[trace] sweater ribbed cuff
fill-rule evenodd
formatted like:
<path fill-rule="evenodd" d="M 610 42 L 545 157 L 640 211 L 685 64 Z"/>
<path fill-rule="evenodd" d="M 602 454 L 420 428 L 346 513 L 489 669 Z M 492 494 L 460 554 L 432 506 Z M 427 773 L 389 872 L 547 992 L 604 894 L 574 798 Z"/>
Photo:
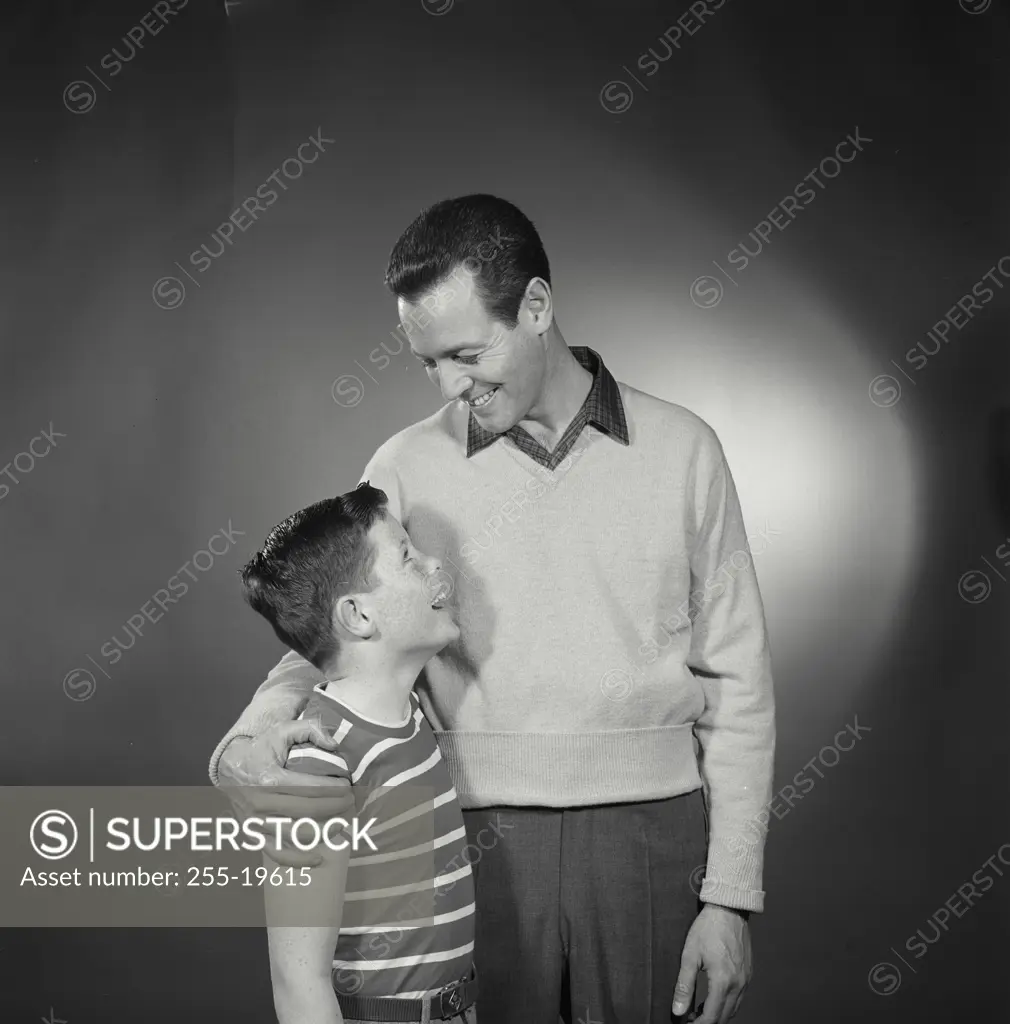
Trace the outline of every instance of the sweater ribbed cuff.
<path fill-rule="evenodd" d="M 703 886 L 700 898 L 702 902 L 734 909 L 758 913 L 763 912 L 765 894 L 763 890 L 746 889 L 725 883 Z"/>
<path fill-rule="evenodd" d="M 223 738 L 211 756 L 209 763 L 208 770 L 211 783 L 215 786 L 221 786 L 219 768 L 221 757 L 232 740 L 238 738 L 254 738 L 255 734 L 247 729 L 239 729 L 235 727 Z"/>
<path fill-rule="evenodd" d="M 263 714 L 247 719 L 248 709 L 246 713 L 224 736 L 213 753 L 209 763 L 209 774 L 212 784 L 216 786 L 221 785 L 219 771 L 221 758 L 231 741 L 237 738 L 255 739 L 278 721 L 273 713 Z"/>
<path fill-rule="evenodd" d="M 756 912 L 763 912 L 765 892 L 760 888 L 763 868 L 764 841 L 752 841 L 747 844 L 732 844 L 726 841 L 724 833 L 725 825 L 712 823 L 709 839 L 709 845 L 705 877 L 699 895 L 700 901 L 735 909 Z"/>

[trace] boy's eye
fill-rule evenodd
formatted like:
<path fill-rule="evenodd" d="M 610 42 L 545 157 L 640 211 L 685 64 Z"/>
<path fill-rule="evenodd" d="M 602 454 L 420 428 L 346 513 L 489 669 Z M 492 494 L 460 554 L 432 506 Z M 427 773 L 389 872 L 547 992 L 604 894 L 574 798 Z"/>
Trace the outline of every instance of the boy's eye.
<path fill-rule="evenodd" d="M 478 361 L 477 356 L 457 356 L 457 360 L 461 363 L 468 365 L 474 365 Z"/>

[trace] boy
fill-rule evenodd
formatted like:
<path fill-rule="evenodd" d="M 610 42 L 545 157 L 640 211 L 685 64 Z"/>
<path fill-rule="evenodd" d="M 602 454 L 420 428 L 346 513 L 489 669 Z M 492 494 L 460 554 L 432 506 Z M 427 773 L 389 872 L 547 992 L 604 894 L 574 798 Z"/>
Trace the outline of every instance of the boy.
<path fill-rule="evenodd" d="M 323 675 L 301 717 L 319 720 L 337 744 L 332 752 L 304 743 L 291 748 L 286 768 L 345 779 L 352 785 L 361 824 L 374 817 L 373 843 L 326 851 L 308 889 L 264 890 L 268 906 L 268 941 L 275 1006 L 280 1024 L 335 1024 L 358 1021 L 448 1020 L 476 1024 L 475 1001 L 473 876 L 465 854 L 467 839 L 457 795 L 411 687 L 427 661 L 460 634 L 446 602 L 450 589 L 438 561 L 416 550 L 400 524 L 388 513 L 385 493 L 364 483 L 351 492 L 310 505 L 273 528 L 262 549 L 241 571 L 246 601 L 269 621 L 279 639 L 315 666 Z M 301 899 L 305 907 L 322 905 L 327 927 L 269 925 L 285 900 L 289 909 Z M 418 843 L 418 827 L 427 829 L 427 840 Z M 412 883 L 403 885 L 404 871 L 411 872 Z"/>

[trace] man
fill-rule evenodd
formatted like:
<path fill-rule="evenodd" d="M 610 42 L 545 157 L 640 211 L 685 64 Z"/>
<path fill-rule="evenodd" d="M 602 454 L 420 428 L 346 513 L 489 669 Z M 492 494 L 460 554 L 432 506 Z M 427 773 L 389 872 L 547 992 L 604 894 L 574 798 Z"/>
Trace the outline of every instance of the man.
<path fill-rule="evenodd" d="M 664 1022 L 689 1011 L 699 969 L 708 973 L 703 1024 L 724 1024 L 735 1013 L 751 973 L 748 913 L 764 909 L 761 875 L 774 746 L 774 706 L 764 615 L 732 476 L 714 431 L 694 414 L 615 381 L 595 351 L 568 347 L 554 318 L 549 262 L 533 224 L 514 206 L 493 196 L 475 195 L 440 202 L 419 215 L 396 243 L 385 274 L 411 347 L 448 403 L 437 413 L 397 434 L 378 449 L 361 477 L 384 490 L 413 543 L 452 567 L 461 637 L 429 662 L 416 688 L 458 792 L 469 834 L 493 834 L 491 843 L 472 842 L 477 889 L 475 956 L 483 1021 L 556 1024 L 559 1009 L 567 1021 Z M 244 787 L 292 780 L 280 769 L 295 718 L 320 676 L 291 652 L 272 671 L 211 760 L 211 780 Z M 282 802 L 257 790 L 246 805 L 276 813 Z M 281 812 L 297 818 L 312 798 Z M 700 913 L 694 890 L 704 865 Z"/>

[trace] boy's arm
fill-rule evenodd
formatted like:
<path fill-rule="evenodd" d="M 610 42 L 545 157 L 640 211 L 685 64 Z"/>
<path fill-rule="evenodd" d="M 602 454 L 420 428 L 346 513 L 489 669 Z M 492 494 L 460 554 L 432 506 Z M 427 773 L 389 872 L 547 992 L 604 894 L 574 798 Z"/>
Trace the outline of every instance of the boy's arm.
<path fill-rule="evenodd" d="M 268 853 L 264 853 L 264 863 L 268 870 L 264 891 L 270 965 L 275 1007 L 280 1024 L 344 1024 L 332 980 L 333 959 L 342 920 L 346 881 L 351 845 L 345 838 L 342 849 L 335 849 L 321 842 L 322 861 L 317 867 L 300 867 L 296 877 L 291 868 L 278 870 L 285 884 L 274 886 L 270 880 L 277 866 Z M 350 773 L 347 763 L 339 752 L 323 751 L 310 743 L 301 744 L 288 755 L 285 767 L 304 777 L 313 776 L 330 781 L 336 786 L 350 786 Z M 334 846 L 341 845 L 339 833 L 331 833 Z"/>
<path fill-rule="evenodd" d="M 221 784 L 220 769 L 222 760 L 229 765 L 244 759 L 235 757 L 240 752 L 229 748 L 232 740 L 241 737 L 255 739 L 271 727 L 296 719 L 307 702 L 314 685 L 322 680 L 322 674 L 312 665 L 294 651 L 289 651 L 271 671 L 237 721 L 221 740 L 210 759 L 209 770 L 210 780 L 216 786 Z"/>
<path fill-rule="evenodd" d="M 302 868 L 294 885 L 271 886 L 268 879 L 265 889 L 270 967 L 275 1009 L 280 1024 L 342 1024 L 344 1018 L 339 1008 L 331 976 L 334 954 L 340 930 L 349 854 L 348 850 L 327 852 L 322 864 L 314 868 Z M 327 923 L 316 925 L 309 923 L 320 919 L 324 908 L 328 910 Z M 270 872 L 277 866 L 265 855 L 264 862 Z M 305 876 L 310 878 L 309 884 L 303 885 Z M 292 922 L 285 924 L 270 924 L 279 921 Z M 280 869 L 286 876 L 290 869 Z"/>

